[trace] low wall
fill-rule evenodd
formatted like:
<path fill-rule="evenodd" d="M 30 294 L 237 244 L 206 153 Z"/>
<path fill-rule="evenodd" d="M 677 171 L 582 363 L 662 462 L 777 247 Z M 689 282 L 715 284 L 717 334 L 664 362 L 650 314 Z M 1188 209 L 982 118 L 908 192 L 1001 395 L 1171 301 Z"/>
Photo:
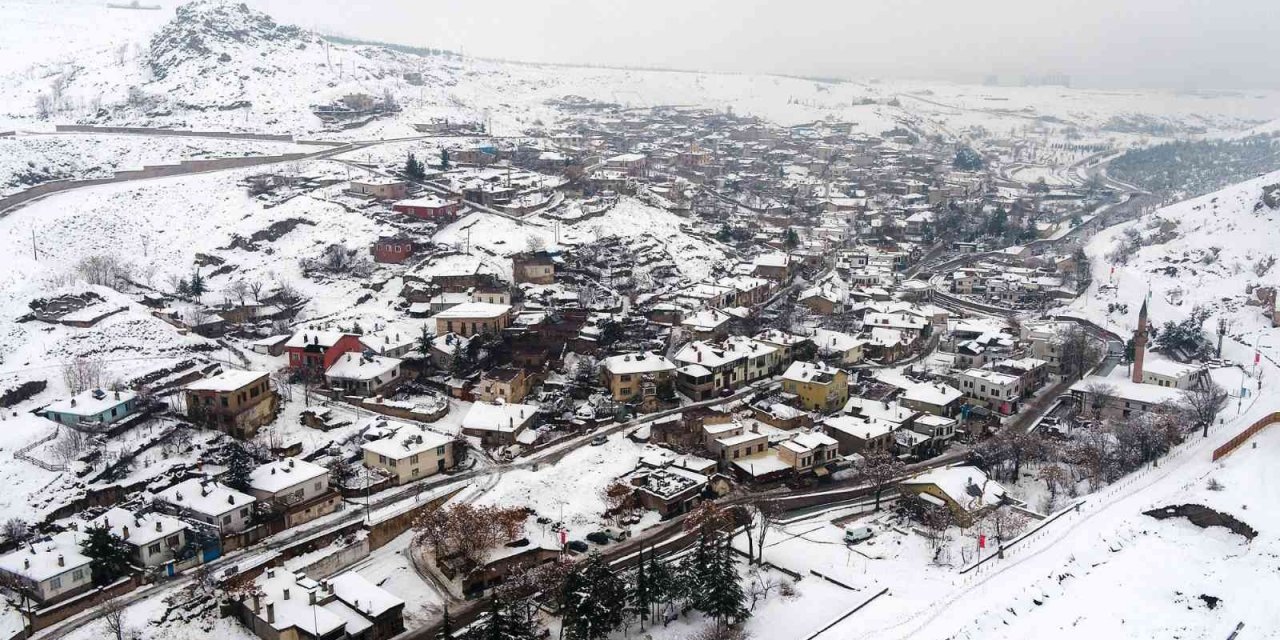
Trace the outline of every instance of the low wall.
<path fill-rule="evenodd" d="M 293 136 L 286 134 L 268 134 L 239 132 L 178 130 L 161 128 L 139 127 L 111 126 L 79 125 L 56 125 L 55 130 L 61 133 L 135 134 L 214 138 L 249 140 L 294 142 Z"/>
<path fill-rule="evenodd" d="M 369 556 L 371 551 L 368 539 L 364 538 L 333 553 L 325 556 L 309 564 L 297 568 L 296 571 L 303 573 L 309 577 L 317 580 L 331 576 L 361 560 Z"/>
<path fill-rule="evenodd" d="M 126 170 L 115 173 L 112 177 L 82 180 L 63 180 L 44 183 L 0 199 L 0 214 L 13 208 L 39 198 L 55 193 L 86 187 L 144 179 L 199 173 L 208 171 L 238 168 L 304 159 L 313 155 L 305 153 L 290 153 L 271 156 L 252 156 L 182 161 L 173 165 L 151 165 L 138 170 Z"/>
<path fill-rule="evenodd" d="M 1212 456 L 1212 460 L 1216 461 L 1230 453 L 1242 445 L 1250 438 L 1267 427 L 1280 421 L 1280 412 L 1276 412 L 1268 415 L 1259 420 L 1224 444 L 1214 450 Z"/>
<path fill-rule="evenodd" d="M 419 516 L 424 513 L 438 508 L 463 489 L 459 489 L 441 494 L 403 511 L 369 525 L 369 531 L 368 542 L 371 550 L 376 550 L 410 529 Z"/>
<path fill-rule="evenodd" d="M 37 610 L 32 613 L 30 617 L 31 626 L 33 631 L 39 631 L 80 613 L 106 601 L 134 590 L 139 584 L 139 578 L 135 575 L 106 587 L 95 589 L 48 608 Z"/>

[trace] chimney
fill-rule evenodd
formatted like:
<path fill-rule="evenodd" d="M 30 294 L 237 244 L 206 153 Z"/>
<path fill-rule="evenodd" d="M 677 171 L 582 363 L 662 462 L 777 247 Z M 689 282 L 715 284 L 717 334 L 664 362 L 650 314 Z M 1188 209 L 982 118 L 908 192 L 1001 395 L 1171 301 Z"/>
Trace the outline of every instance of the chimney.
<path fill-rule="evenodd" d="M 286 588 L 284 589 L 283 590 L 283 599 L 287 601 L 288 600 L 290 599 L 290 589 Z"/>
<path fill-rule="evenodd" d="M 155 523 L 155 530 L 158 532 L 162 531 L 162 525 L 161 523 L 158 519 Z"/>
<path fill-rule="evenodd" d="M 70 405 L 71 407 L 75 407 L 77 403 L 76 399 L 73 396 L 70 400 Z"/>
<path fill-rule="evenodd" d="M 114 393 L 114 399 L 116 400 L 120 400 L 120 394 L 119 390 L 116 390 Z"/>
<path fill-rule="evenodd" d="M 267 578 L 270 579 L 274 578 L 274 574 L 275 572 L 274 568 L 268 568 L 267 571 Z"/>
<path fill-rule="evenodd" d="M 57 557 L 57 565 L 60 567 L 65 566 L 65 563 L 64 556 L 60 554 Z"/>
<path fill-rule="evenodd" d="M 30 563 L 29 558 L 24 558 L 24 569 L 30 569 Z"/>
<path fill-rule="evenodd" d="M 309 599 L 309 604 L 314 606 L 316 603 L 316 594 L 315 590 L 308 591 Z"/>
<path fill-rule="evenodd" d="M 129 529 L 127 525 L 122 526 L 122 538 L 127 540 L 129 537 Z"/>
<path fill-rule="evenodd" d="M 228 504 L 232 504 L 233 505 L 235 504 L 234 499 L 234 495 L 229 494 L 227 497 Z"/>
<path fill-rule="evenodd" d="M 267 616 L 267 620 L 268 624 L 274 624 L 275 620 L 274 603 L 272 602 L 267 602 L 266 606 Z"/>
<path fill-rule="evenodd" d="M 256 614 L 260 613 L 261 609 L 261 597 L 259 593 L 256 592 L 252 594 L 252 611 Z"/>

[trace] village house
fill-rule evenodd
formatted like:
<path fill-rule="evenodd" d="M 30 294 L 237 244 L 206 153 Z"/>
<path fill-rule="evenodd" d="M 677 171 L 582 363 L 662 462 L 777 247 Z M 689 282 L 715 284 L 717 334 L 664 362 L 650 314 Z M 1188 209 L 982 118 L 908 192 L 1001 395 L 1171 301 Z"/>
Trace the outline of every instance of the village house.
<path fill-rule="evenodd" d="M 76 533 L 67 531 L 53 535 L 50 539 L 32 543 L 0 557 L 0 574 L 9 579 L 18 591 L 44 605 L 52 604 L 86 592 L 93 587 L 90 567 L 91 559 L 82 553 Z"/>
<path fill-rule="evenodd" d="M 461 427 L 464 434 L 480 438 L 483 445 L 492 447 L 512 445 L 518 442 L 526 428 L 532 427 L 538 410 L 535 406 L 520 404 L 475 402 L 463 418 Z"/>
<path fill-rule="evenodd" d="M 65 425 L 83 425 L 88 427 L 113 423 L 134 413 L 138 407 L 138 399 L 135 393 L 128 391 L 107 391 L 100 389 L 89 389 L 66 399 L 56 401 L 42 408 L 38 413 L 48 419 Z"/>
<path fill-rule="evenodd" d="M 1045 385 L 1048 379 L 1048 366 L 1046 361 L 1030 357 L 1025 357 L 1014 359 L 1006 359 L 996 362 L 993 369 L 999 372 L 1020 377 L 1020 389 L 1023 398 L 1029 398 L 1038 390 Z"/>
<path fill-rule="evenodd" d="M 436 315 L 436 334 L 456 333 L 464 337 L 485 334 L 496 334 L 510 325 L 511 305 L 474 302 L 467 302 L 452 307 Z"/>
<path fill-rule="evenodd" d="M 778 357 L 780 363 L 788 364 L 796 359 L 796 350 L 807 344 L 812 344 L 811 338 L 792 334 L 776 329 L 769 329 L 756 334 L 753 339 L 764 344 L 775 347 L 779 350 Z"/>
<path fill-rule="evenodd" d="M 331 365 L 325 372 L 326 385 L 337 394 L 359 396 L 372 396 L 381 394 L 392 388 L 401 381 L 402 371 L 402 361 L 396 358 L 348 352 Z"/>
<path fill-rule="evenodd" d="M 157 512 L 140 514 L 118 507 L 113 507 L 92 522 L 92 526 L 104 526 L 130 546 L 130 559 L 135 565 L 146 568 L 157 567 L 177 559 L 175 554 L 187 544 L 190 528 L 188 524 L 176 518 Z"/>
<path fill-rule="evenodd" d="M 1018 404 L 1022 397 L 1020 377 L 986 369 L 968 369 L 956 375 L 956 386 L 968 399 L 1006 415 L 1017 412 Z"/>
<path fill-rule="evenodd" d="M 359 353 L 363 349 L 359 335 L 329 331 L 304 330 L 293 335 L 283 348 L 288 355 L 288 367 L 310 377 L 319 377 L 345 353 Z"/>
<path fill-rule="evenodd" d="M 405 262 L 415 253 L 415 242 L 410 238 L 399 236 L 387 236 L 378 239 L 374 244 L 371 251 L 375 261 L 379 263 L 398 264 Z"/>
<path fill-rule="evenodd" d="M 648 176 L 649 166 L 648 159 L 645 154 L 639 153 L 625 153 L 608 158 L 605 163 L 606 168 L 615 171 L 622 172 L 629 176 L 639 178 Z"/>
<path fill-rule="evenodd" d="M 778 282 L 784 282 L 790 279 L 794 269 L 794 265 L 788 254 L 779 252 L 757 255 L 752 262 L 752 275 Z"/>
<path fill-rule="evenodd" d="M 457 200 L 449 200 L 433 195 L 428 195 L 422 197 L 397 201 L 392 206 L 393 211 L 426 220 L 447 222 L 456 219 L 459 213 L 460 205 Z"/>
<path fill-rule="evenodd" d="M 660 387 L 669 386 L 674 390 L 674 380 L 676 365 L 664 356 L 647 352 L 616 355 L 605 359 L 602 366 L 604 382 L 616 402 L 629 402 L 637 398 L 643 399 L 652 396 L 656 396 Z"/>
<path fill-rule="evenodd" d="M 454 442 L 452 438 L 417 425 L 387 421 L 388 425 L 399 425 L 392 435 L 362 444 L 364 465 L 368 467 L 379 469 L 391 475 L 397 484 L 403 484 L 440 473 L 452 468 L 455 464 Z"/>
<path fill-rule="evenodd" d="M 487 371 L 481 376 L 475 391 L 477 398 L 485 402 L 494 402 L 501 401 L 515 403 L 523 401 L 529 392 L 533 381 L 525 369 L 518 367 L 498 367 Z"/>
<path fill-rule="evenodd" d="M 902 496 L 913 495 L 930 504 L 949 509 L 961 527 L 968 527 L 984 513 L 1005 503 L 1006 489 L 979 469 L 971 466 L 953 466 L 932 470 L 900 482 L 898 486 Z"/>
<path fill-rule="evenodd" d="M 636 497 L 642 507 L 656 511 L 665 519 L 688 512 L 700 502 L 708 483 L 704 475 L 672 465 L 668 467 L 639 472 L 632 476 L 631 484 L 636 487 Z"/>
<path fill-rule="evenodd" d="M 874 417 L 846 415 L 838 415 L 823 419 L 822 423 L 825 433 L 838 443 L 838 450 L 841 455 L 861 454 L 880 451 L 886 452 L 891 451 L 893 440 L 892 434 L 898 425 Z"/>
<path fill-rule="evenodd" d="M 940 382 L 920 383 L 909 385 L 903 393 L 898 397 L 898 401 L 902 406 L 938 416 L 950 417 L 957 413 L 963 401 L 963 394 L 960 390 Z"/>
<path fill-rule="evenodd" d="M 746 383 L 746 351 L 731 351 L 699 341 L 695 341 L 686 345 L 677 352 L 673 360 L 681 367 L 677 370 L 677 386 L 682 393 L 693 400 L 701 400 L 709 398 L 722 390 L 739 388 Z"/>
<path fill-rule="evenodd" d="M 784 393 L 790 394 L 797 398 L 798 405 L 805 409 L 829 413 L 839 410 L 848 401 L 848 387 L 847 374 L 842 370 L 821 363 L 797 362 L 792 363 L 784 373 L 782 379 L 782 388 Z"/>
<path fill-rule="evenodd" d="M 386 640 L 404 631 L 403 616 L 404 601 L 353 572 L 348 572 L 329 579 L 318 581 L 280 567 L 266 569 L 264 574 L 256 579 L 249 590 L 236 596 L 232 609 L 234 616 L 253 633 L 264 640 Z"/>
<path fill-rule="evenodd" d="M 708 451 L 713 458 L 722 461 L 731 461 L 765 451 L 768 447 L 769 441 L 767 434 L 751 432 L 747 432 L 736 435 L 726 436 L 715 439 Z"/>
<path fill-rule="evenodd" d="M 854 365 L 860 363 L 863 359 L 866 340 L 846 333 L 824 329 L 816 329 L 812 338 L 820 355 L 838 360 L 841 365 Z"/>
<path fill-rule="evenodd" d="M 406 181 L 392 178 L 376 177 L 350 180 L 348 192 L 354 194 L 380 200 L 392 201 L 406 198 L 408 191 L 408 185 Z"/>
<path fill-rule="evenodd" d="M 258 502 L 282 516 L 286 527 L 293 527 L 332 513 L 340 508 L 342 500 L 340 493 L 331 489 L 329 482 L 329 469 L 301 459 L 291 457 L 261 465 L 251 472 L 249 480 L 250 492 Z"/>
<path fill-rule="evenodd" d="M 191 519 L 211 525 L 217 529 L 222 538 L 245 531 L 255 525 L 256 499 L 210 479 L 192 478 L 155 494 L 158 508 L 178 517 Z"/>
<path fill-rule="evenodd" d="M 239 439 L 249 439 L 255 436 L 259 428 L 273 421 L 279 409 L 279 398 L 271 386 L 268 373 L 229 370 L 188 384 L 183 390 L 187 417 L 195 422 L 211 426 Z"/>
<path fill-rule="evenodd" d="M 825 465 L 836 460 L 840 454 L 838 441 L 830 436 L 819 433 L 800 433 L 793 438 L 782 443 L 777 447 L 779 457 L 790 466 L 797 474 L 812 470 L 820 474 L 825 474 Z"/>
<path fill-rule="evenodd" d="M 513 271 L 513 278 L 516 283 L 551 284 L 555 283 L 555 275 L 556 271 L 555 262 L 551 254 L 545 251 L 535 251 L 533 252 L 519 253 L 512 255 Z"/>

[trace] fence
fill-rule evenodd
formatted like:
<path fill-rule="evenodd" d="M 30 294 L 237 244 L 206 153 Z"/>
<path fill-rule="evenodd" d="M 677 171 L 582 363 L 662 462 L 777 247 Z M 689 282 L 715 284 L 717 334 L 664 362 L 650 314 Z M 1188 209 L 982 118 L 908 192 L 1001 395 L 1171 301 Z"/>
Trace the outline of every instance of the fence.
<path fill-rule="evenodd" d="M 1275 423 L 1280 422 L 1280 412 L 1275 412 L 1264 417 L 1253 424 L 1224 444 L 1214 450 L 1212 456 L 1212 460 L 1216 461 L 1229 454 L 1263 429 Z"/>
<path fill-rule="evenodd" d="M 29 452 L 40 446 L 57 438 L 60 431 L 60 425 L 57 425 L 51 434 L 40 438 L 14 452 L 14 458 L 19 459 L 51 472 L 60 472 L 66 469 L 65 465 L 54 465 L 29 455 Z"/>

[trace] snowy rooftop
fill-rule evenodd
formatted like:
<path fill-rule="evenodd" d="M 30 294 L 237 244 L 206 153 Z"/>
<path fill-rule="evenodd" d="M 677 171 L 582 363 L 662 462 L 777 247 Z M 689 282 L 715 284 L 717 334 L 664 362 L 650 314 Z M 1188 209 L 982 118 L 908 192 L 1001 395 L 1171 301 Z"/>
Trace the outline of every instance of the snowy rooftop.
<path fill-rule="evenodd" d="M 299 348 L 311 345 L 316 345 L 327 348 L 331 347 L 347 335 L 354 335 L 341 332 L 306 330 L 294 334 L 285 345 L 288 348 Z"/>
<path fill-rule="evenodd" d="M 958 504 L 970 511 L 1000 504 L 1005 494 L 1005 490 L 1002 485 L 988 478 L 986 474 L 978 468 L 970 466 L 955 466 L 936 469 L 903 481 L 903 485 L 932 484 L 936 486 Z"/>
<path fill-rule="evenodd" d="M 338 359 L 325 373 L 326 377 L 354 380 L 365 380 L 388 375 L 400 367 L 402 361 L 396 358 L 380 356 L 366 356 L 349 352 Z"/>
<path fill-rule="evenodd" d="M 878 418 L 861 416 L 840 415 L 827 418 L 822 423 L 827 429 L 841 432 L 857 438 L 869 440 L 891 432 L 898 427 L 900 423 L 889 422 Z"/>
<path fill-rule="evenodd" d="M 829 378 L 836 375 L 839 370 L 823 363 L 816 363 L 797 361 L 791 364 L 783 375 L 783 379 L 804 382 L 817 382 L 824 383 L 829 382 Z"/>
<path fill-rule="evenodd" d="M 29 548 L 23 548 L 0 557 L 0 568 L 14 574 L 24 576 L 38 582 L 46 580 L 70 571 L 77 567 L 83 567 L 89 565 L 90 559 L 81 553 L 77 535 L 73 532 L 64 532 L 53 535 L 50 540 L 32 543 Z"/>
<path fill-rule="evenodd" d="M 398 606 L 404 605 L 404 601 L 377 586 L 357 573 L 350 571 L 329 579 L 329 583 L 338 599 L 351 606 L 361 613 L 375 618 Z"/>
<path fill-rule="evenodd" d="M 464 418 L 461 426 L 465 429 L 489 431 L 510 432 L 522 425 L 533 416 L 537 408 L 531 405 L 502 403 L 494 404 L 482 402 L 475 402 Z"/>
<path fill-rule="evenodd" d="M 197 478 L 192 478 L 155 494 L 162 501 L 206 515 L 217 516 L 251 504 L 256 501 L 253 497 L 230 488 L 222 484 Z"/>
<path fill-rule="evenodd" d="M 114 507 L 92 522 L 96 525 L 105 525 L 115 534 L 133 546 L 142 547 L 187 529 L 188 525 L 182 521 L 167 515 L 153 512 L 140 515 L 122 508 Z"/>
<path fill-rule="evenodd" d="M 618 375 L 623 374 L 631 374 L 652 373 L 675 370 L 677 366 L 664 356 L 647 352 L 642 352 L 635 354 L 627 354 L 612 356 L 605 359 L 604 364 L 605 369 L 612 374 Z"/>
<path fill-rule="evenodd" d="M 297 458 L 288 458 L 261 465 L 251 472 L 249 482 L 253 489 L 273 494 L 297 485 L 326 475 L 328 471 L 325 467 Z"/>
<path fill-rule="evenodd" d="M 127 391 L 107 391 L 100 389 L 93 389 L 84 391 L 72 397 L 56 401 L 45 407 L 43 411 L 84 416 L 94 416 L 135 398 L 137 394 Z"/>
<path fill-rule="evenodd" d="M 511 305 L 479 302 L 467 302 L 450 308 L 440 313 L 435 317 L 444 319 L 463 318 L 494 318 L 510 312 Z"/>
<path fill-rule="evenodd" d="M 392 435 L 366 443 L 361 446 L 364 450 L 398 460 L 443 446 L 452 441 L 450 437 L 427 429 L 415 424 L 388 421 L 389 426 L 395 426 L 396 430 Z"/>
<path fill-rule="evenodd" d="M 267 375 L 265 372 L 230 370 L 190 383 L 185 388 L 189 390 L 221 392 L 227 392 L 234 391 L 252 383 Z"/>
<path fill-rule="evenodd" d="M 423 197 L 403 200 L 395 202 L 393 206 L 433 208 L 438 208 L 446 206 L 451 202 L 440 197 L 428 195 Z"/>

